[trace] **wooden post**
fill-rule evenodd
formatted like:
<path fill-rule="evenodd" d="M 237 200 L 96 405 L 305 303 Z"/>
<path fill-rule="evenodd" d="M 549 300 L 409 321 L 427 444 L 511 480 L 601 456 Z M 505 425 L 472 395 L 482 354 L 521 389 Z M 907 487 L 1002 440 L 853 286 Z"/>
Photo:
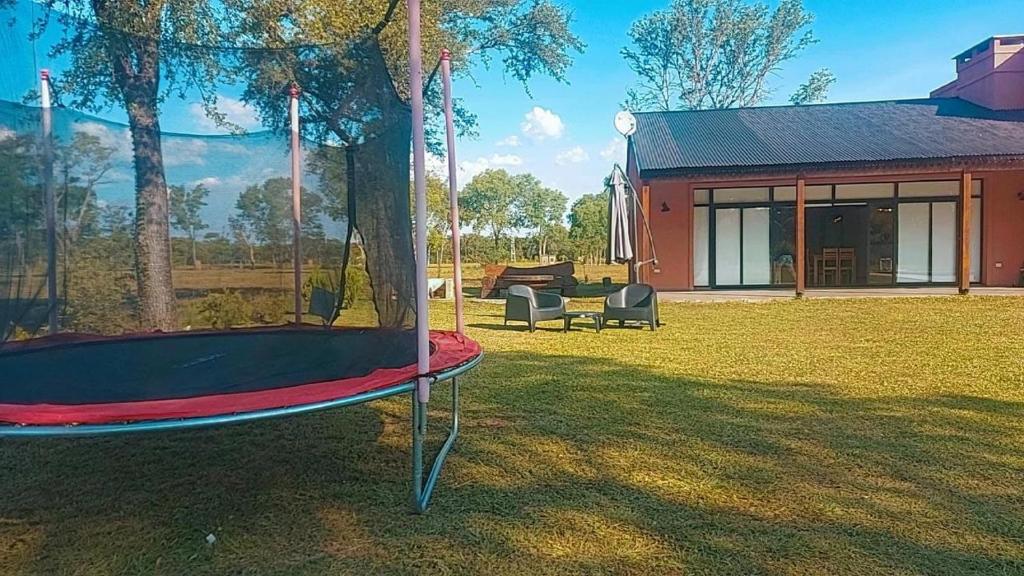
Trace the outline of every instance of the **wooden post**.
<path fill-rule="evenodd" d="M 802 298 L 805 292 L 806 274 L 805 220 L 806 188 L 804 177 L 798 177 L 796 184 L 795 230 L 795 292 L 797 298 Z"/>
<path fill-rule="evenodd" d="M 958 221 L 958 229 L 960 242 L 959 247 L 960 263 L 958 277 L 958 285 L 960 294 L 967 295 L 970 289 L 971 255 L 971 223 L 972 175 L 970 171 L 964 170 L 961 176 Z"/>
<path fill-rule="evenodd" d="M 642 233 L 642 241 L 639 245 L 634 247 L 634 252 L 638 254 L 637 259 L 638 264 L 650 260 L 649 251 L 649 247 L 651 240 L 648 236 L 647 231 L 645 226 Z M 649 218 L 650 212 L 650 186 L 644 185 L 641 190 L 641 218 Z M 646 272 L 641 272 L 640 266 L 638 265 L 637 275 L 640 282 L 647 283 L 651 282 L 650 274 Z M 638 229 L 642 220 L 638 220 L 636 224 Z"/>

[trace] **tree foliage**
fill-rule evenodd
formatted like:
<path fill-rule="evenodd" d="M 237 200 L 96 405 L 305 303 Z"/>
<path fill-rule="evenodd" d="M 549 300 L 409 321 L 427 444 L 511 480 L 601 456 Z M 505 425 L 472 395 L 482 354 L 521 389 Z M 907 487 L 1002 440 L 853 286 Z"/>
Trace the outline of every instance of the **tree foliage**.
<path fill-rule="evenodd" d="M 517 259 L 516 240 L 525 232 L 531 234 L 535 244 L 534 254 L 538 257 L 548 256 L 549 239 L 558 234 L 558 228 L 563 226 L 567 201 L 563 192 L 543 186 L 537 178 L 530 174 L 511 175 L 503 170 L 487 170 L 477 175 L 465 188 L 460 196 L 461 214 L 464 221 L 472 226 L 477 235 L 485 233 L 490 237 L 495 253 L 507 240 L 508 256 L 511 260 Z M 495 254 L 487 254 L 488 259 L 495 259 Z"/>
<path fill-rule="evenodd" d="M 479 233 L 488 233 L 496 247 L 501 239 L 513 228 L 514 216 L 510 209 L 515 201 L 517 188 L 512 176 L 504 170 L 490 169 L 477 175 L 462 189 L 460 203 L 461 217 Z"/>
<path fill-rule="evenodd" d="M 801 85 L 797 91 L 790 98 L 790 103 L 794 105 L 804 105 L 824 102 L 827 100 L 829 91 L 836 80 L 835 76 L 827 67 L 816 71 L 812 74 L 808 81 Z"/>
<path fill-rule="evenodd" d="M 173 226 L 186 234 L 190 242 L 190 258 L 192 266 L 197 266 L 197 241 L 199 233 L 208 228 L 202 218 L 202 210 L 206 205 L 206 198 L 209 194 L 209 190 L 201 183 L 188 190 L 185 186 L 177 185 L 169 187 L 171 215 Z"/>
<path fill-rule="evenodd" d="M 609 200 L 607 191 L 601 193 L 584 195 L 572 205 L 569 215 L 570 226 L 569 235 L 578 250 L 577 256 L 584 257 L 593 264 L 601 261 L 603 252 L 606 248 L 608 235 L 608 206 Z"/>
<path fill-rule="evenodd" d="M 742 0 L 674 0 L 668 9 L 656 11 L 635 22 L 628 32 L 631 46 L 622 49 L 622 55 L 639 80 L 638 84 L 628 91 L 626 104 L 628 108 L 664 110 L 683 109 L 714 109 L 757 105 L 772 93 L 767 79 L 814 41 L 810 26 L 814 17 L 803 8 L 801 0 L 782 0 L 773 11 L 760 0 L 748 5 Z"/>
<path fill-rule="evenodd" d="M 147 328 L 172 329 L 176 324 L 172 283 L 167 188 L 160 139 L 159 105 L 170 95 L 198 94 L 204 105 L 212 110 L 216 100 L 215 84 L 220 68 L 219 59 L 208 50 L 195 49 L 197 45 L 217 45 L 222 39 L 221 27 L 223 18 L 210 0 L 41 0 L 44 16 L 34 23 L 33 37 L 39 37 L 54 20 L 64 29 L 61 38 L 49 51 L 52 58 L 67 58 L 69 66 L 56 81 L 57 92 L 69 98 L 65 104 L 79 109 L 96 112 L 118 106 L 127 113 L 133 149 L 136 193 L 135 260 L 141 317 Z"/>
<path fill-rule="evenodd" d="M 236 204 L 237 214 L 230 221 L 230 225 L 237 240 L 248 248 L 250 261 L 254 264 L 254 247 L 257 243 L 266 249 L 273 264 L 278 266 L 290 261 L 293 235 L 292 228 L 292 209 L 291 178 L 271 178 L 261 184 L 250 186 L 240 194 Z M 302 189 L 302 207 L 303 237 L 322 235 L 322 225 L 320 221 L 322 202 L 318 194 Z"/>

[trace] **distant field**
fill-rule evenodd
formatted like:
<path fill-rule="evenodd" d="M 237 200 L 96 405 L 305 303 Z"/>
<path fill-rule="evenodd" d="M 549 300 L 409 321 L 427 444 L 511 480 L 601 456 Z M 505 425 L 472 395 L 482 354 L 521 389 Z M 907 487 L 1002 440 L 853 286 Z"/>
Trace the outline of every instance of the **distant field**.
<path fill-rule="evenodd" d="M 175 289 L 181 291 L 205 291 L 231 289 L 240 290 L 281 290 L 290 291 L 292 284 L 292 270 L 288 268 L 259 267 L 255 269 L 231 267 L 209 267 L 198 270 L 187 268 L 178 268 L 174 270 L 174 279 Z M 611 277 L 614 283 L 626 283 L 628 275 L 628 268 L 622 265 L 590 265 L 576 264 L 576 277 L 582 283 L 600 283 L 603 277 Z M 483 275 L 483 266 L 478 264 L 464 264 L 463 269 L 464 284 L 468 288 L 479 288 Z M 435 265 L 431 265 L 428 270 L 430 277 L 450 278 L 454 275 L 450 264 L 439 268 Z M 518 262 L 516 266 L 528 267 L 538 265 L 534 262 Z"/>

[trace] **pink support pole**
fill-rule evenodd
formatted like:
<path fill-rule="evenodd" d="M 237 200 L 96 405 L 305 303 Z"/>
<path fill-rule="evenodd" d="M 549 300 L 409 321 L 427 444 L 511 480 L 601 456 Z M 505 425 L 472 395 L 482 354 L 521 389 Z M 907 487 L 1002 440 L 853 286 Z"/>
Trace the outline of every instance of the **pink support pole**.
<path fill-rule="evenodd" d="M 43 138 L 43 172 L 42 176 L 44 192 L 47 258 L 48 332 L 52 335 L 59 331 L 58 314 L 57 253 L 56 218 L 56 198 L 53 179 L 54 151 L 53 147 L 50 73 L 44 68 L 40 73 L 41 118 Z"/>
<path fill-rule="evenodd" d="M 411 98 L 415 203 L 416 305 L 417 369 L 419 374 L 424 375 L 430 372 L 428 289 L 427 266 L 427 230 L 424 111 L 421 36 L 420 0 L 408 0 L 410 88 Z M 428 378 L 422 375 L 417 382 L 417 396 L 419 403 L 429 402 L 430 386 Z"/>
<path fill-rule="evenodd" d="M 450 50 L 444 49 L 441 54 L 441 66 L 446 126 L 449 179 L 450 209 L 451 225 L 456 318 L 456 329 L 459 334 L 464 334 L 463 296 L 462 287 L 461 252 L 460 226 L 457 175 L 457 164 L 455 142 L 455 133 L 453 113 L 450 58 Z"/>
<path fill-rule="evenodd" d="M 289 91 L 290 103 L 291 135 L 291 170 L 292 192 L 293 258 L 295 325 L 301 325 L 303 313 L 302 282 L 301 216 L 301 152 L 299 114 L 299 89 L 293 85 Z"/>

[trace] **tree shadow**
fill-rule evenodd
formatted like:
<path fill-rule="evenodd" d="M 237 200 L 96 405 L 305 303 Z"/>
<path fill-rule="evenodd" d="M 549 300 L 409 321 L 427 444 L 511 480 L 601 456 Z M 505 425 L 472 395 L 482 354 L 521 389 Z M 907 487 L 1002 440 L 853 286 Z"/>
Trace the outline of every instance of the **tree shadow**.
<path fill-rule="evenodd" d="M 498 351 L 464 382 L 463 434 L 443 474 L 432 509 L 422 518 L 409 515 L 409 410 L 407 397 L 319 414 L 208 430 L 120 438 L 8 441 L 0 448 L 4 482 L 0 486 L 0 571 L 6 574 L 89 572 L 322 574 L 354 572 L 613 573 L 645 572 L 782 573 L 1011 573 L 1024 569 L 1024 499 L 1020 497 L 1024 403 L 966 395 L 854 397 L 826 384 L 712 380 L 592 357 Z M 444 430 L 445 388 L 434 392 L 430 439 L 436 447 Z M 219 539 L 211 548 L 202 539 L 212 531 Z"/>

